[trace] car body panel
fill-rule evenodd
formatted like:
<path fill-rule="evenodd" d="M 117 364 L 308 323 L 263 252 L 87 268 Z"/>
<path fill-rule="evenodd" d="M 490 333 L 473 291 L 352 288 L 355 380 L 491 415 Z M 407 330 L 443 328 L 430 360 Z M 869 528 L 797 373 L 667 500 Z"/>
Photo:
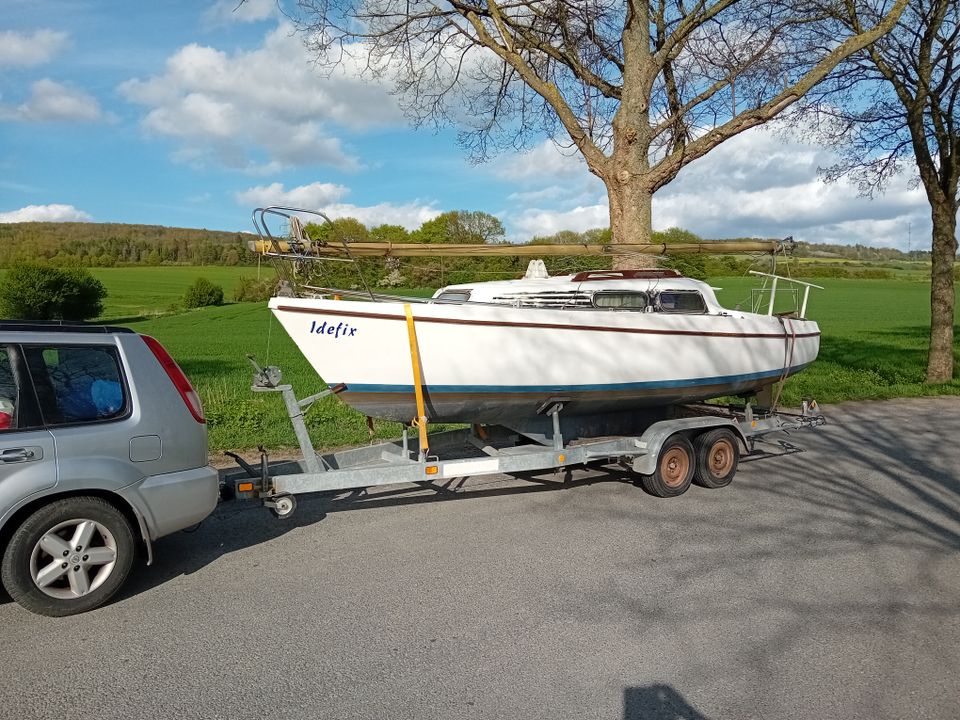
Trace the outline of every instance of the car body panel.
<path fill-rule="evenodd" d="M 41 348 L 80 348 L 87 346 L 107 347 L 119 362 L 125 403 L 123 410 L 107 420 L 45 422 L 46 428 L 0 430 L 0 451 L 34 447 L 43 457 L 27 462 L 0 463 L 0 532 L 21 507 L 42 503 L 43 499 L 86 492 L 107 493 L 124 499 L 143 521 L 151 540 L 197 523 L 214 509 L 218 495 L 217 472 L 208 465 L 206 424 L 196 422 L 168 375 L 139 335 L 123 329 L 94 326 L 72 331 L 68 328 L 26 322 L 13 327 L 12 323 L 0 320 L 0 344 L 29 352 Z M 31 370 L 29 383 L 38 382 Z M 29 388 L 40 399 L 39 391 Z"/>
<path fill-rule="evenodd" d="M 0 457 L 22 450 L 32 453 L 34 457 L 21 461 L 0 461 L 0 529 L 15 510 L 44 491 L 54 488 L 57 483 L 57 458 L 54 438 L 48 430 L 34 430 L 16 431 L 12 430 L 0 432 Z"/>

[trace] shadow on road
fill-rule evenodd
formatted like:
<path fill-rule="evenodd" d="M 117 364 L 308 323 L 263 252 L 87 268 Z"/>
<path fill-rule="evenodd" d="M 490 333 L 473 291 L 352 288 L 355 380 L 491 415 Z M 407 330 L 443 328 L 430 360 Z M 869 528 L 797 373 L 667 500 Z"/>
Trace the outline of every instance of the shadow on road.
<path fill-rule="evenodd" d="M 960 437 L 960 413 L 942 414 L 944 398 L 910 401 L 912 425 L 890 420 L 889 403 L 861 403 L 833 410 L 828 427 L 796 437 L 808 452 L 745 464 L 733 487 L 716 492 L 696 488 L 682 499 L 660 500 L 640 494 L 611 507 L 578 509 L 577 521 L 601 530 L 606 522 L 628 522 L 649 532 L 643 543 L 623 548 L 621 575 L 588 601 L 616 605 L 646 619 L 683 624 L 700 617 L 705 603 L 716 617 L 743 612 L 710 593 L 727 593 L 748 600 L 757 613 L 787 613 L 793 621 L 778 623 L 781 643 L 798 639 L 808 624 L 842 627 L 852 621 L 870 623 L 888 621 L 908 609 L 916 615 L 946 619 L 960 617 L 958 606 L 926 599 L 942 590 L 937 560 L 960 549 L 960 480 L 957 476 L 955 438 Z M 193 573 L 227 554 L 255 547 L 337 512 L 533 493 L 550 493 L 597 483 L 629 483 L 634 478 L 620 470 L 595 469 L 588 474 L 544 473 L 510 481 L 478 478 L 469 482 L 302 496 L 292 518 L 280 522 L 256 503 L 225 503 L 192 534 L 179 533 L 157 543 L 155 567 L 138 569 L 121 596 L 130 597 L 182 575 Z M 831 582 L 840 582 L 846 572 L 874 576 L 883 591 L 856 602 L 831 592 Z M 655 561 L 657 594 L 652 597 L 628 584 L 652 568 Z M 899 566 L 906 564 L 921 577 L 907 585 Z M 676 602 L 659 603 L 664 596 Z"/>
<path fill-rule="evenodd" d="M 223 503 L 197 528 L 160 539 L 154 546 L 154 566 L 138 568 L 116 599 L 127 598 L 152 589 L 178 576 L 191 574 L 214 562 L 219 557 L 266 543 L 299 528 L 316 524 L 329 514 L 364 509 L 394 507 L 568 490 L 601 482 L 633 483 L 634 477 L 619 469 L 591 468 L 589 477 L 574 478 L 572 471 L 531 473 L 508 479 L 479 478 L 450 480 L 440 483 L 425 482 L 414 486 L 386 487 L 299 495 L 297 509 L 290 518 L 279 520 L 256 501 L 235 501 Z"/>
<path fill-rule="evenodd" d="M 629 687 L 624 690 L 624 709 L 623 716 L 624 720 L 710 720 L 707 716 L 699 712 L 686 701 L 675 689 L 668 685 L 659 684 L 639 687 Z"/>

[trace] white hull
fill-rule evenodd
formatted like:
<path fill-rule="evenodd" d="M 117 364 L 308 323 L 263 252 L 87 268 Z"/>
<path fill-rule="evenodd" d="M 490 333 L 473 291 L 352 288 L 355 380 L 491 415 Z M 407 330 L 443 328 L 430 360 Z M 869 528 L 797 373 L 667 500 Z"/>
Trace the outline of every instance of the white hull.
<path fill-rule="evenodd" d="M 814 321 L 736 312 L 728 314 L 679 314 L 524 308 L 475 304 L 437 304 L 411 304 L 420 358 L 428 419 L 433 422 L 497 422 L 534 416 L 548 398 L 566 397 L 564 414 L 588 414 L 693 401 L 754 391 L 810 364 L 818 355 L 820 332 Z M 270 300 L 270 308 L 320 376 L 330 385 L 345 384 L 341 399 L 367 416 L 408 421 L 417 414 L 408 326 L 403 304 L 277 297 Z"/>

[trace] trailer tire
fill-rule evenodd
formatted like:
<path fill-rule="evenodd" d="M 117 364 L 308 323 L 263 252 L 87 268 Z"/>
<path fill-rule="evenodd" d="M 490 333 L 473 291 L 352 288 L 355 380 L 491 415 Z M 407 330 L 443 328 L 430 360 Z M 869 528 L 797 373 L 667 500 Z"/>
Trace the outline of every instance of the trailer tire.
<path fill-rule="evenodd" d="M 668 438 L 661 448 L 658 456 L 656 469 L 652 475 L 641 475 L 640 482 L 645 491 L 654 496 L 664 498 L 679 496 L 688 490 L 694 475 L 695 463 L 695 455 L 693 446 L 686 436 L 680 433 L 676 433 Z"/>
<path fill-rule="evenodd" d="M 297 506 L 296 498 L 292 494 L 286 493 L 281 493 L 272 498 L 270 509 L 271 513 L 278 519 L 282 520 L 289 519 L 293 514 Z"/>
<path fill-rule="evenodd" d="M 700 434 L 694 441 L 696 460 L 696 469 L 693 483 L 703 487 L 713 489 L 725 487 L 731 483 L 737 471 L 740 454 L 738 438 L 732 431 L 726 428 L 717 428 Z"/>

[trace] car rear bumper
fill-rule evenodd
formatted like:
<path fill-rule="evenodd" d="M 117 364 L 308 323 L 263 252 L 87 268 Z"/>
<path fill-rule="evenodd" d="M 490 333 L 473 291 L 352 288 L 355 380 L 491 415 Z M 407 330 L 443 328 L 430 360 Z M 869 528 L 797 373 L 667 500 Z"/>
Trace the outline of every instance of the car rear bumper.
<path fill-rule="evenodd" d="M 137 508 L 143 517 L 152 540 L 196 524 L 208 516 L 217 505 L 219 497 L 219 485 L 217 471 L 209 465 L 194 469 L 151 476 L 141 482 L 120 491 L 121 495 Z"/>

